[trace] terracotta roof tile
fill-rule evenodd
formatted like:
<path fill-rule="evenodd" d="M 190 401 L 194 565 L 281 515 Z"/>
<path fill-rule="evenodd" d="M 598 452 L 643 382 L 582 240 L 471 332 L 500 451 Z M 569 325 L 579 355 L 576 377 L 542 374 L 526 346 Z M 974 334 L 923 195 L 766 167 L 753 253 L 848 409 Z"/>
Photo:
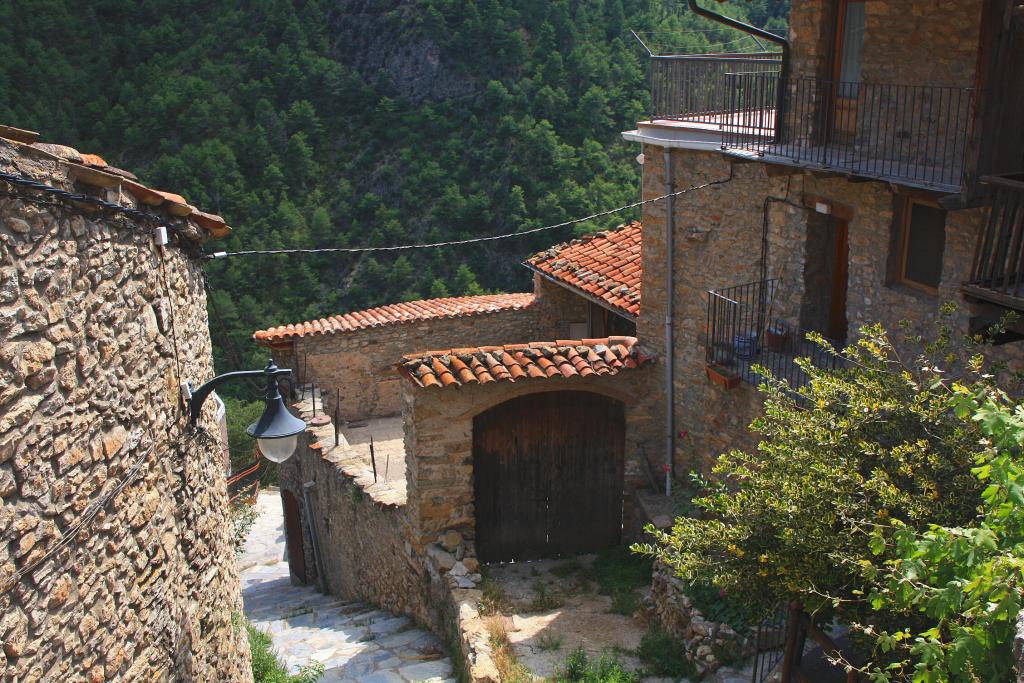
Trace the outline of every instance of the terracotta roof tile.
<path fill-rule="evenodd" d="M 398 369 L 420 387 L 443 387 L 506 381 L 513 382 L 523 378 L 534 379 L 586 377 L 596 375 L 614 375 L 624 369 L 636 368 L 650 360 L 636 349 L 637 340 L 632 337 L 611 337 L 606 339 L 568 340 L 507 345 L 502 347 L 489 346 L 424 352 L 405 356 Z"/>
<path fill-rule="evenodd" d="M 507 310 L 522 309 L 534 304 L 534 295 L 530 293 L 514 293 L 432 299 L 392 304 L 366 310 L 347 313 L 324 319 L 280 326 L 256 332 L 254 338 L 258 344 L 268 345 L 307 336 L 342 333 L 386 325 L 399 324 L 427 320 L 480 315 Z"/>
<path fill-rule="evenodd" d="M 221 217 L 199 211 L 180 195 L 149 188 L 138 182 L 138 177 L 128 171 L 111 166 L 100 155 L 80 152 L 72 147 L 38 141 L 38 133 L 0 124 L 0 138 L 21 145 L 21 149 L 68 165 L 70 177 L 76 182 L 102 188 L 124 190 L 142 204 L 160 208 L 173 216 L 189 220 L 215 237 L 223 237 L 231 233 L 231 229 Z"/>
<path fill-rule="evenodd" d="M 525 263 L 527 267 L 557 281 L 567 287 L 597 297 L 633 319 L 639 315 L 641 299 L 642 263 L 641 253 L 642 230 L 641 223 L 633 222 L 613 230 L 599 233 L 554 246 L 529 258 Z"/>

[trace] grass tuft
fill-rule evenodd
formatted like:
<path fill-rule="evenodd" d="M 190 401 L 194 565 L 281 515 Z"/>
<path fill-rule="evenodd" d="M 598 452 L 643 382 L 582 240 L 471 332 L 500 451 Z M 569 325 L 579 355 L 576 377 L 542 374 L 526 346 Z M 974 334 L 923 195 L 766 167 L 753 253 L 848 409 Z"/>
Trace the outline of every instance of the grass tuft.
<path fill-rule="evenodd" d="M 505 618 L 500 616 L 491 616 L 486 619 L 485 626 L 488 632 L 494 663 L 502 683 L 532 683 L 533 678 L 529 670 L 518 660 L 508 636 L 508 632 Z"/>
<path fill-rule="evenodd" d="M 642 638 L 636 653 L 644 664 L 644 671 L 646 675 L 655 676 L 664 676 L 674 678 L 690 678 L 696 680 L 697 672 L 695 665 L 686 657 L 684 645 L 676 640 L 656 623 L 652 623 L 649 629 Z"/>
<path fill-rule="evenodd" d="M 512 601 L 499 583 L 487 571 L 486 566 L 482 570 L 482 581 L 480 585 L 482 596 L 479 606 L 480 613 L 484 616 L 510 613 L 514 608 Z"/>
<path fill-rule="evenodd" d="M 298 673 L 294 675 L 289 674 L 285 665 L 280 660 L 273 646 L 272 640 L 270 635 L 256 628 L 246 620 L 246 627 L 248 634 L 252 663 L 253 679 L 255 683 L 315 683 L 324 675 L 324 665 L 314 660 L 307 665 L 301 667 Z"/>
<path fill-rule="evenodd" d="M 561 597 L 549 591 L 547 584 L 542 579 L 537 579 L 532 586 L 536 596 L 524 607 L 523 611 L 527 613 L 536 612 L 544 612 L 561 607 L 564 603 Z"/>
<path fill-rule="evenodd" d="M 563 636 L 549 629 L 541 633 L 537 640 L 537 643 L 540 649 L 544 651 L 555 651 L 561 649 L 563 642 Z"/>
<path fill-rule="evenodd" d="M 649 558 L 634 553 L 626 546 L 615 546 L 600 553 L 593 563 L 592 569 L 601 594 L 610 596 L 612 600 L 611 612 L 627 615 L 631 615 L 640 607 L 640 599 L 636 591 L 650 584 L 654 562 Z"/>
<path fill-rule="evenodd" d="M 604 653 L 595 661 L 589 658 L 582 646 L 569 655 L 564 665 L 558 669 L 552 679 L 552 683 L 639 683 L 641 677 L 637 674 L 627 671 L 616 656 L 611 653 Z"/>

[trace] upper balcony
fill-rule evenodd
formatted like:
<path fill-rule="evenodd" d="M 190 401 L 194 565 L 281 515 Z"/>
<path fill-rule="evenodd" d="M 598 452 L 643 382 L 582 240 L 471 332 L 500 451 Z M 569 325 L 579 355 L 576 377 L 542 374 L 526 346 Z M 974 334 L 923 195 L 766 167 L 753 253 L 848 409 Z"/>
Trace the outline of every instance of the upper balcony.
<path fill-rule="evenodd" d="M 991 187 L 992 205 L 987 224 L 976 245 L 970 280 L 963 285 L 964 293 L 973 299 L 1018 311 L 1024 311 L 1024 174 L 1019 173 L 1003 176 L 984 178 L 983 182 Z"/>
<path fill-rule="evenodd" d="M 666 141 L 675 140 L 682 146 L 709 147 L 712 141 L 726 154 L 773 163 L 885 181 L 950 194 L 960 193 L 967 183 L 968 143 L 974 120 L 974 92 L 972 88 L 871 83 L 849 83 L 811 78 L 790 78 L 784 86 L 781 55 L 777 54 L 652 56 L 652 96 L 655 112 L 650 121 L 641 123 L 638 139 L 655 128 Z"/>

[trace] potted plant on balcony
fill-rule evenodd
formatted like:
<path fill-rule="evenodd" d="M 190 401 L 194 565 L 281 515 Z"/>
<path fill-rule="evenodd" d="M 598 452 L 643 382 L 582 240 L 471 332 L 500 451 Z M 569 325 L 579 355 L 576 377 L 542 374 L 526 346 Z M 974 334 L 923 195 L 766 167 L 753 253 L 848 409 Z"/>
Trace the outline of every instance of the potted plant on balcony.
<path fill-rule="evenodd" d="M 708 379 L 726 389 L 730 389 L 734 388 L 739 384 L 740 378 L 738 374 L 731 370 L 721 365 L 713 363 L 706 363 L 706 372 Z"/>

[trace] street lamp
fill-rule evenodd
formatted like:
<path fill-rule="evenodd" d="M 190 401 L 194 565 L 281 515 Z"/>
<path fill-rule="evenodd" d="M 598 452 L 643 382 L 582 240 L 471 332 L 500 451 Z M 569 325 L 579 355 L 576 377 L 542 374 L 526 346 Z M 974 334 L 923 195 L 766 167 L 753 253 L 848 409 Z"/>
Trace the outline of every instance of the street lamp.
<path fill-rule="evenodd" d="M 269 460 L 278 463 L 288 459 L 297 449 L 298 436 L 306 427 L 306 423 L 290 413 L 285 405 L 278 386 L 278 377 L 291 374 L 291 369 L 279 369 L 271 359 L 264 370 L 230 372 L 217 376 L 192 392 L 189 384 L 187 398 L 191 425 L 195 425 L 198 421 L 204 401 L 217 386 L 236 378 L 261 376 L 266 378 L 265 403 L 264 411 L 258 420 L 247 428 L 247 433 L 256 439 L 260 452 Z"/>

